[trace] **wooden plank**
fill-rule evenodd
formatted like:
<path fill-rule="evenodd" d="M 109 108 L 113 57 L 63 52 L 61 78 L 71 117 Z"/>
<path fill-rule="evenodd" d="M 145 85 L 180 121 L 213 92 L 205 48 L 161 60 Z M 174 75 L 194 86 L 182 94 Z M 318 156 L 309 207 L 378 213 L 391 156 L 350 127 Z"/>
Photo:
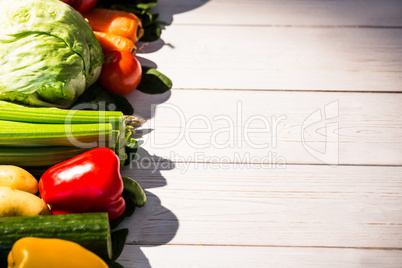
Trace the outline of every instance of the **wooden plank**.
<path fill-rule="evenodd" d="M 159 0 L 155 11 L 160 13 L 162 20 L 169 23 L 180 24 L 219 24 L 242 25 L 259 25 L 322 26 L 402 26 L 402 6 L 401 1 L 395 0 L 386 0 L 379 2 L 375 0 L 357 1 L 353 0 L 341 1 L 293 0 L 285 0 L 281 1 L 269 0 L 251 0 L 247 1 L 237 0 L 214 0 L 210 1 L 198 0 Z"/>
<path fill-rule="evenodd" d="M 248 89 L 301 90 L 356 91 L 401 91 L 402 65 L 402 29 L 340 28 L 296 28 L 211 26 L 195 25 L 187 26 L 173 25 L 164 30 L 161 41 L 139 45 L 138 55 L 144 65 L 157 65 L 159 69 L 173 80 L 174 88 Z"/>
<path fill-rule="evenodd" d="M 402 248 L 402 167 L 341 166 L 334 168 L 328 166 L 290 165 L 283 169 L 258 168 L 253 165 L 228 165 L 220 166 L 196 163 L 188 164 L 184 170 L 180 163 L 164 163 L 123 169 L 123 174 L 134 178 L 146 189 L 148 202 L 143 208 L 137 209 L 133 216 L 120 225 L 131 229 L 126 243 L 144 245 L 178 244 L 185 245 L 226 245 L 340 247 L 375 248 Z"/>
<path fill-rule="evenodd" d="M 398 250 L 379 250 L 330 248 L 308 248 L 242 247 L 192 246 L 175 246 L 177 245 L 150 246 L 126 245 L 126 246 L 118 262 L 127 268 L 144 268 L 151 267 L 156 268 L 160 267 L 163 268 L 212 267 L 222 268 L 245 267 L 305 267 L 307 268 L 318 267 L 350 268 L 355 267 L 382 267 L 384 268 L 399 267 L 402 260 L 402 253 Z"/>
<path fill-rule="evenodd" d="M 137 91 L 128 96 L 138 114 L 149 120 L 144 126 L 144 133 L 141 138 L 143 151 L 139 154 L 145 159 L 156 161 L 167 159 L 177 162 L 198 162 L 271 163 L 280 165 L 293 163 L 314 164 L 325 164 L 402 165 L 402 125 L 401 94 L 383 94 L 316 92 L 283 92 L 214 90 L 216 91 L 194 90 L 174 90 L 162 95 L 148 95 Z"/>

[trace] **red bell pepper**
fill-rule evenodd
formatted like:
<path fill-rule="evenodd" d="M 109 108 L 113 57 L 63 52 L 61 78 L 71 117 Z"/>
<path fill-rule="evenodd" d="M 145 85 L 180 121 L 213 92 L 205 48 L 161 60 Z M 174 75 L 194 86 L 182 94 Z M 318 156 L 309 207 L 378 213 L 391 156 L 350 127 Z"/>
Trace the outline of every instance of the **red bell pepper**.
<path fill-rule="evenodd" d="M 53 214 L 85 213 L 86 212 L 108 212 L 110 221 L 122 215 L 125 209 L 125 202 L 122 196 L 123 188 L 123 182 L 120 173 L 120 162 L 118 156 L 109 148 L 100 147 L 93 149 L 64 162 L 58 164 L 52 167 L 45 172 L 40 179 L 39 184 L 39 190 L 42 198 L 46 203 L 50 205 Z"/>

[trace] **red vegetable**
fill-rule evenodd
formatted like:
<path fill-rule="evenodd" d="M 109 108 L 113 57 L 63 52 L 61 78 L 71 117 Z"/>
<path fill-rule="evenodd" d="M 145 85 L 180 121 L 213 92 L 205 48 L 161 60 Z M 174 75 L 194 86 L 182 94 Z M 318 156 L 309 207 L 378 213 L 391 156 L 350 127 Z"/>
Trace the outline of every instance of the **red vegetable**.
<path fill-rule="evenodd" d="M 104 54 L 106 54 L 112 51 L 117 50 L 126 50 L 130 52 L 131 53 L 135 52 L 136 47 L 135 46 L 133 42 L 129 39 L 122 36 L 115 35 L 107 33 L 95 31 L 93 31 L 101 47 Z"/>
<path fill-rule="evenodd" d="M 83 15 L 87 19 L 89 24 L 94 31 L 104 32 L 125 37 L 131 40 L 135 43 L 141 38 L 144 32 L 141 20 L 133 13 L 120 10 L 116 10 L 101 8 L 94 8 L 89 12 Z"/>
<path fill-rule="evenodd" d="M 87 12 L 93 9 L 97 2 L 97 0 L 61 0 L 61 1 L 66 3 L 73 7 L 75 9 L 82 14 Z"/>
<path fill-rule="evenodd" d="M 50 205 L 53 214 L 63 214 L 93 212 L 108 212 L 110 221 L 122 215 L 125 209 L 125 203 L 122 196 L 123 188 L 123 182 L 120 173 L 120 161 L 116 154 L 109 148 L 100 147 L 91 150 L 52 167 L 43 174 L 39 182 L 39 189 L 41 196 L 46 203 Z"/>
<path fill-rule="evenodd" d="M 142 75 L 141 65 L 135 57 L 128 51 L 119 51 L 115 50 L 105 54 L 104 62 L 99 80 L 100 84 L 108 91 L 122 95 L 126 95 L 135 89 L 139 85 Z"/>

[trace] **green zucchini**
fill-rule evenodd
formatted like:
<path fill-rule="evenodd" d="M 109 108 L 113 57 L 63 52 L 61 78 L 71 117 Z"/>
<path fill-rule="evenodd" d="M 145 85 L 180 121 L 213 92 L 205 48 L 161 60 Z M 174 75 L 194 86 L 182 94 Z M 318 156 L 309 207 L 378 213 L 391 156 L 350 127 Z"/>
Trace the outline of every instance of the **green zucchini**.
<path fill-rule="evenodd" d="M 14 243 L 19 239 L 25 237 L 57 238 L 72 241 L 77 243 L 98 255 L 105 260 L 110 260 L 112 257 L 112 248 L 111 235 L 108 217 L 108 213 L 91 213 L 73 214 L 26 217 L 0 217 L 0 262 L 6 261 L 9 253 Z"/>

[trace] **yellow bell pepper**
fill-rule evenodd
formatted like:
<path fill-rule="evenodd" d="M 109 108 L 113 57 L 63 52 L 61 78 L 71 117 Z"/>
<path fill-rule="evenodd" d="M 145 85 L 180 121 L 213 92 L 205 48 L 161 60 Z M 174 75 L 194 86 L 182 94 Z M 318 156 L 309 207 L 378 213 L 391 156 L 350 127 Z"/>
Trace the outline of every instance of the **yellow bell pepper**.
<path fill-rule="evenodd" d="M 8 268 L 43 268 L 47 267 L 68 268 L 90 268 L 108 268 L 108 265 L 99 257 L 95 254 L 74 242 L 60 239 L 50 238 L 46 238 L 24 237 L 15 242 L 8 256 Z"/>

